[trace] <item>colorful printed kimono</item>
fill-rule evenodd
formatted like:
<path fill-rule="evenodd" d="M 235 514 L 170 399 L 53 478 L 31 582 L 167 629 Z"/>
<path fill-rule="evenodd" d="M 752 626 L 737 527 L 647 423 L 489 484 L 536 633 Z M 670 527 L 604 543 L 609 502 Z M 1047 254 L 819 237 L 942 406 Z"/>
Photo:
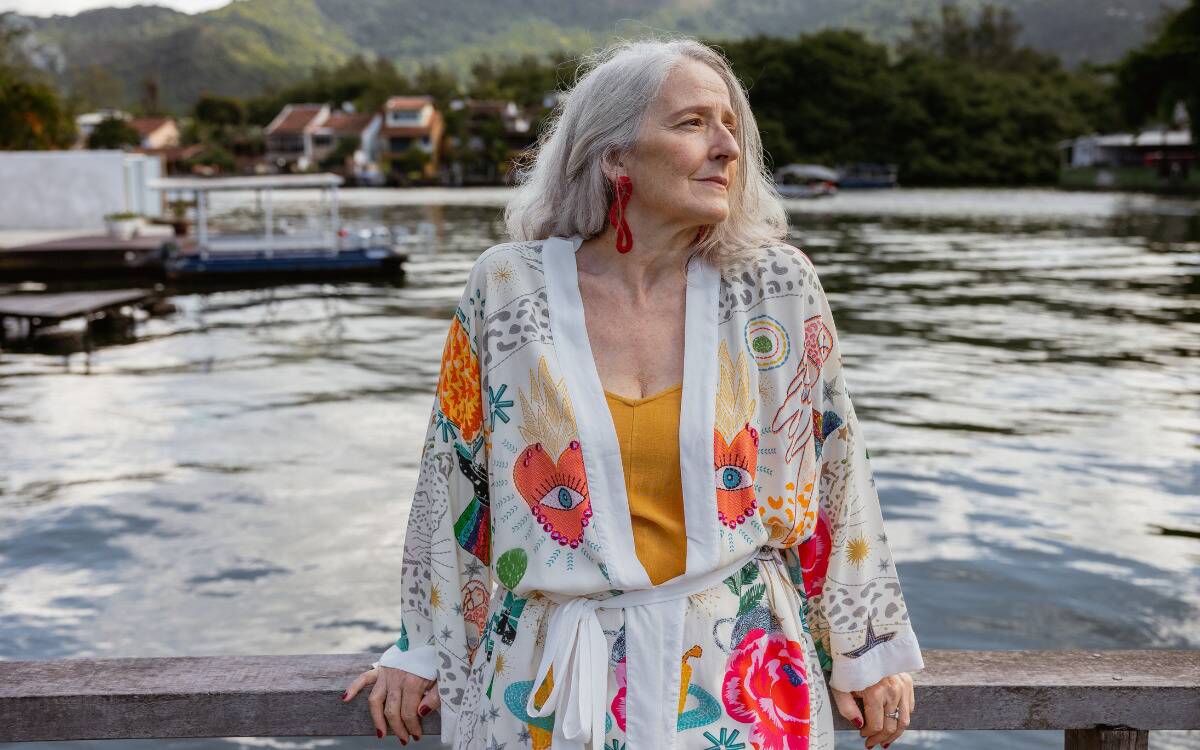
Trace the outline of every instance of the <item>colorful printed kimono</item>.
<path fill-rule="evenodd" d="M 866 448 L 845 381 L 839 343 L 828 301 L 809 257 L 786 243 L 763 249 L 755 264 L 726 278 L 704 260 L 692 259 L 687 272 L 683 400 L 679 431 L 686 532 L 686 573 L 653 587 L 635 551 L 619 446 L 588 341 L 575 261 L 581 236 L 500 244 L 485 251 L 474 266 L 450 326 L 406 537 L 401 574 L 402 615 L 399 639 L 377 662 L 438 680 L 444 743 L 457 748 L 656 750 L 833 749 L 833 708 L 826 684 L 847 691 L 865 688 L 892 674 L 924 668 L 889 548 Z"/>

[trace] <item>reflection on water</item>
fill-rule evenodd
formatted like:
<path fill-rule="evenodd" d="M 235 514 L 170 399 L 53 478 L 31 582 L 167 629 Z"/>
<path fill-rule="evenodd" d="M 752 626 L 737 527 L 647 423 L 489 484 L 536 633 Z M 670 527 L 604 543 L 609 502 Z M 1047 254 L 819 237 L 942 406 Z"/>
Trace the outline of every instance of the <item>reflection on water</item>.
<path fill-rule="evenodd" d="M 1200 530 L 1200 289 L 1200 225 L 1194 204 L 1137 196 L 1039 191 L 895 191 L 792 204 L 792 238 L 814 259 L 831 299 L 914 625 L 924 648 L 1009 649 L 1200 648 L 1200 539 L 1159 534 L 1158 526 Z M 346 191 L 344 216 L 399 226 L 432 221 L 437 231 L 434 253 L 412 257 L 406 285 L 320 284 L 178 296 L 179 314 L 141 323 L 137 342 L 68 358 L 3 354 L 0 364 L 0 659 L 51 659 L 70 657 L 381 651 L 398 628 L 400 551 L 443 335 L 467 271 L 479 251 L 502 240 L 502 189 L 455 193 L 440 206 L 427 205 L 445 191 Z M 899 741 L 910 747 L 1051 748 L 1063 744 L 1057 732 L 909 733 Z M 112 742 L 107 747 L 377 747 L 378 739 L 367 737 Z M 1198 733 L 1163 732 L 1151 734 L 1151 748 L 1200 748 Z M 300 219 L 312 207 L 301 200 L 275 207 Z M 235 221 L 238 197 L 219 209 Z"/>

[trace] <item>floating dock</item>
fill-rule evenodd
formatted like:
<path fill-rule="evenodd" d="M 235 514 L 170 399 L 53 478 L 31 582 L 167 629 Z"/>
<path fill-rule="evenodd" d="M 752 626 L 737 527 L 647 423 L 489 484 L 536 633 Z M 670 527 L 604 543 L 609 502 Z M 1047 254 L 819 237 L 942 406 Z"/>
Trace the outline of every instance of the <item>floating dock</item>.
<path fill-rule="evenodd" d="M 24 329 L 22 338 L 27 341 L 32 340 L 40 329 L 57 324 L 72 318 L 85 317 L 89 321 L 83 342 L 90 343 L 88 337 L 93 319 L 118 313 L 123 306 L 143 303 L 159 296 L 154 290 L 129 289 L 0 295 L 0 344 L 7 344 L 8 318 L 19 320 L 19 327 Z"/>
<path fill-rule="evenodd" d="M 83 234 L 52 240 L 22 244 L 0 248 L 0 281 L 40 281 L 116 279 L 136 279 L 161 280 L 164 274 L 163 263 L 166 253 L 163 245 L 175 239 L 169 235 L 152 235 L 121 239 L 102 234 Z"/>

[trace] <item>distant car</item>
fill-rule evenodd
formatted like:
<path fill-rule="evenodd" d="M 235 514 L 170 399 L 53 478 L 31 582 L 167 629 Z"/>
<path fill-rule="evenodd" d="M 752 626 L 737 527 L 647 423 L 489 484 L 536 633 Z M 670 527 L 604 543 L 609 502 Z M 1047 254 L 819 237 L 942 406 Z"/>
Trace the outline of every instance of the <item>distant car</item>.
<path fill-rule="evenodd" d="M 774 175 L 776 188 L 780 195 L 787 198 L 816 198 L 835 195 L 838 190 L 838 174 L 832 169 L 817 164 L 789 164 L 777 170 Z"/>

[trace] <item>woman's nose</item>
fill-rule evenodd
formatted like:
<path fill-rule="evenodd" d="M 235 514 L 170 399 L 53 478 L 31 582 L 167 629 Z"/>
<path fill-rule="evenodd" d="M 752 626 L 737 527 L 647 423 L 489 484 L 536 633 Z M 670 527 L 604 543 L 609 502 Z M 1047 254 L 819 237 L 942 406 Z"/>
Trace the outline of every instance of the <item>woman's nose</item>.
<path fill-rule="evenodd" d="M 740 154 L 740 151 L 735 136 L 726 129 L 722 128 L 720 130 L 721 134 L 715 147 L 716 158 L 724 158 L 730 161 L 737 159 Z"/>

